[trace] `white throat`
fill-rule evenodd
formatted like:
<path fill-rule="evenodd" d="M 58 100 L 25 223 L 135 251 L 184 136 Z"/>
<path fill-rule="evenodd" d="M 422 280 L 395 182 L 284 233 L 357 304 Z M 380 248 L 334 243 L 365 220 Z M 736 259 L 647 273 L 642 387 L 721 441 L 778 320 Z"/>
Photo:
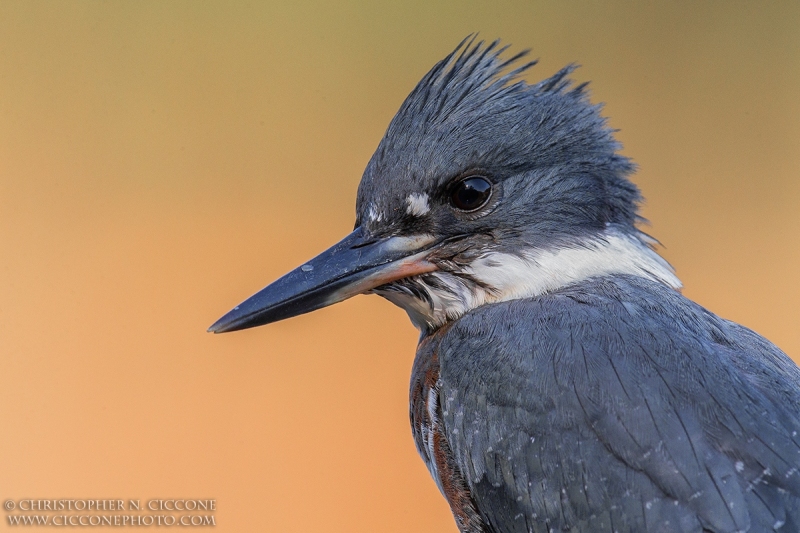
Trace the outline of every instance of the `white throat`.
<path fill-rule="evenodd" d="M 548 251 L 532 249 L 516 254 L 490 252 L 478 258 L 460 272 L 455 273 L 439 271 L 400 282 L 374 291 L 406 310 L 415 326 L 421 330 L 431 330 L 458 318 L 467 312 L 483 304 L 535 297 L 587 279 L 617 274 L 634 275 L 662 283 L 677 290 L 682 286 L 670 265 L 649 246 L 645 235 L 633 236 L 610 229 L 601 236 L 572 247 Z M 426 292 L 429 298 L 419 298 L 420 291 Z"/>

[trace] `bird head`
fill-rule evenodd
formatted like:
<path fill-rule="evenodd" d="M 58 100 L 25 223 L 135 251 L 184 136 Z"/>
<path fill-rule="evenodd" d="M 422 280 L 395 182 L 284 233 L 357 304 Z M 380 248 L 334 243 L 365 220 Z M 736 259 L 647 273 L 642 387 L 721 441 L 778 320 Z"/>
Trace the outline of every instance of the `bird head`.
<path fill-rule="evenodd" d="M 510 299 L 533 297 L 598 275 L 635 274 L 677 288 L 681 286 L 668 264 L 652 250 L 654 241 L 637 229 L 640 191 L 628 178 L 635 166 L 618 152 L 619 148 L 598 107 L 589 103 L 585 84 L 574 86 L 568 76 L 575 67 L 569 65 L 551 77 L 531 86 L 519 77 L 536 62 L 522 62 L 526 51 L 504 60 L 498 41 L 488 44 L 467 39 L 428 72 L 402 104 L 366 168 L 358 189 L 356 229 L 336 245 L 279 279 L 232 310 L 208 330 L 218 333 L 261 325 L 318 309 L 361 293 L 377 293 L 403 308 L 424 335 L 478 306 Z"/>

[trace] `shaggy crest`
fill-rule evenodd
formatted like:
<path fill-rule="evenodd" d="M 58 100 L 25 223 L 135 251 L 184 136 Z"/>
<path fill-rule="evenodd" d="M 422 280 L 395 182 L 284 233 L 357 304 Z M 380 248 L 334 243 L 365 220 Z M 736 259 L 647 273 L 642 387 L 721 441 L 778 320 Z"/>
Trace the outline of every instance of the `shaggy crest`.
<path fill-rule="evenodd" d="M 357 210 L 361 222 L 371 208 L 384 216 L 400 210 L 399 202 L 412 193 L 436 195 L 437 189 L 461 173 L 477 170 L 488 172 L 499 180 L 532 169 L 544 169 L 568 165 L 571 172 L 592 172 L 602 184 L 608 210 L 606 221 L 633 226 L 639 219 L 636 213 L 640 197 L 638 189 L 626 178 L 635 167 L 628 159 L 616 153 L 619 147 L 600 112 L 600 106 L 589 103 L 585 83 L 574 86 L 568 75 L 577 67 L 569 64 L 551 77 L 532 85 L 520 79 L 537 61 L 519 62 L 528 55 L 527 49 L 505 60 L 502 55 L 508 48 L 495 41 L 488 45 L 471 37 L 463 41 L 424 76 L 402 104 L 366 169 L 359 190 Z M 387 180 L 397 185 L 397 198 L 387 198 Z M 382 191 L 376 189 L 375 182 L 383 182 Z"/>

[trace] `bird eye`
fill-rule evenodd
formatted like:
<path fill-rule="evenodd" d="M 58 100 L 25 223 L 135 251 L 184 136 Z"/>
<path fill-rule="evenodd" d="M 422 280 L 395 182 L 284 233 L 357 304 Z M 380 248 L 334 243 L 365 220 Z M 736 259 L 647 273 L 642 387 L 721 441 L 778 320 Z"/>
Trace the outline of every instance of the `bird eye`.
<path fill-rule="evenodd" d="M 451 202 L 453 206 L 462 211 L 474 211 L 484 206 L 490 197 L 492 184 L 486 179 L 482 177 L 473 176 L 462 180 L 456 184 L 451 194 Z"/>

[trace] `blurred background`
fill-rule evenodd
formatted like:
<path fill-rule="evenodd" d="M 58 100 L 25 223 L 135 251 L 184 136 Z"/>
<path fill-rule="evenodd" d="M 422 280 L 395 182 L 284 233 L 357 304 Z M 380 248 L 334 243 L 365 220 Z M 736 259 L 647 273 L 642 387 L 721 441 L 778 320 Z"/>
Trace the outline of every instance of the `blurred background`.
<path fill-rule="evenodd" d="M 215 337 L 204 332 L 211 323 L 247 296 L 344 236 L 353 226 L 355 192 L 363 169 L 399 105 L 421 76 L 471 31 L 528 49 L 542 61 L 526 77 L 535 82 L 573 61 L 582 65 L 573 79 L 587 81 L 629 155 L 641 166 L 634 179 L 648 199 L 643 211 L 690 297 L 722 316 L 756 329 L 798 360 L 800 349 L 800 2 L 383 2 L 225 2 L 195 1 L 61 2 L 4 0 L 0 7 L 0 498 L 216 498 L 219 531 L 457 532 L 449 510 L 414 449 L 407 414 L 408 382 L 417 336 L 404 313 L 376 296 L 359 297 L 334 307 L 263 328 Z"/>

